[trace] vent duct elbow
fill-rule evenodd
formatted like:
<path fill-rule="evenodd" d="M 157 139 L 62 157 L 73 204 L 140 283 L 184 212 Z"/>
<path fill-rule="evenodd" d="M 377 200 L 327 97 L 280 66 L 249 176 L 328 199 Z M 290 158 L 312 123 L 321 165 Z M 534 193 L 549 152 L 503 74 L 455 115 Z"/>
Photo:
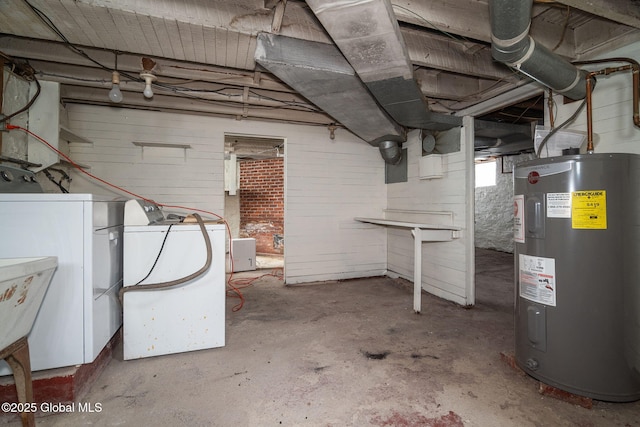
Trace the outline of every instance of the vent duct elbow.
<path fill-rule="evenodd" d="M 381 155 L 386 164 L 395 165 L 401 162 L 402 156 L 402 150 L 401 143 L 397 141 L 387 140 L 383 140 L 378 143 L 379 150 Z"/>
<path fill-rule="evenodd" d="M 567 61 L 536 42 L 529 34 L 531 19 L 532 0 L 489 0 L 492 37 L 492 55 L 494 59 L 514 68 L 535 80 L 561 94 L 575 100 L 581 99 L 586 96 L 586 80 L 587 72 L 579 69 Z"/>

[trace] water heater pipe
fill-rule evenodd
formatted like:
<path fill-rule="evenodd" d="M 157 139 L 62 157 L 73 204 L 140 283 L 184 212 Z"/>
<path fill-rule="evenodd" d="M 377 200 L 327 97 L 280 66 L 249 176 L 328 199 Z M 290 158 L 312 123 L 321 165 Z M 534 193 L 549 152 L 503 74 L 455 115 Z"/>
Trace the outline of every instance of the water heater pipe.
<path fill-rule="evenodd" d="M 572 63 L 579 65 L 583 65 L 616 62 L 625 62 L 631 64 L 627 66 L 606 68 L 602 70 L 592 72 L 591 75 L 608 75 L 620 71 L 632 70 L 633 100 L 633 122 L 636 127 L 640 127 L 640 109 L 639 105 L 640 93 L 640 63 L 634 59 L 622 57 L 615 57 L 613 58 L 594 60 L 577 61 Z"/>
<path fill-rule="evenodd" d="M 575 64 L 579 64 L 583 65 L 613 62 L 626 62 L 631 65 L 616 67 L 609 67 L 601 70 L 589 72 L 586 79 L 586 89 L 587 93 L 586 97 L 587 105 L 587 153 L 592 154 L 594 151 L 592 121 L 592 98 L 591 94 L 595 80 L 595 76 L 600 75 L 607 75 L 621 71 L 632 70 L 632 91 L 633 113 L 633 122 L 636 127 L 640 127 L 640 107 L 639 103 L 640 99 L 640 63 L 630 58 L 606 58 L 606 59 L 582 61 L 575 62 Z"/>
<path fill-rule="evenodd" d="M 586 148 L 588 154 L 593 154 L 594 150 L 593 138 L 592 123 L 592 92 L 593 88 L 592 79 L 592 74 L 590 73 L 586 79 L 586 89 L 587 93 L 586 96 L 587 118 L 587 150 Z"/>

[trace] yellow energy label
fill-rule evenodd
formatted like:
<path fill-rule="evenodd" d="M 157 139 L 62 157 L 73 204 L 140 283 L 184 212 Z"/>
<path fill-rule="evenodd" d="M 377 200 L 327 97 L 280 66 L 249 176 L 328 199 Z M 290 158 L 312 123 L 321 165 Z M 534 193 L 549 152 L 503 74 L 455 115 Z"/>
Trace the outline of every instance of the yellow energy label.
<path fill-rule="evenodd" d="M 576 191 L 571 193 L 571 207 L 572 229 L 607 229 L 607 217 L 606 190 L 590 190 L 588 191 Z"/>

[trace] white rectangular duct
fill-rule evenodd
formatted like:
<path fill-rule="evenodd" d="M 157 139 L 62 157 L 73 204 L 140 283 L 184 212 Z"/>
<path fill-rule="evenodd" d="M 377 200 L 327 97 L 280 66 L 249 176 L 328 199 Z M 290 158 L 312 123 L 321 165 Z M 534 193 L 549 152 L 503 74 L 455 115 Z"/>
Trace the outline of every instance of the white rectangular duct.
<path fill-rule="evenodd" d="M 461 117 L 430 112 L 426 100 L 413 77 L 413 70 L 401 32 L 391 4 L 388 0 L 308 0 L 306 1 L 347 60 L 378 102 L 394 120 L 406 127 L 433 130 L 444 130 L 461 125 Z"/>
<path fill-rule="evenodd" d="M 356 135 L 371 144 L 377 146 L 380 140 L 405 141 L 404 130 L 387 115 L 379 106 L 337 48 L 332 45 L 265 33 L 259 33 L 257 39 L 255 61 L 264 67 L 334 118 Z"/>

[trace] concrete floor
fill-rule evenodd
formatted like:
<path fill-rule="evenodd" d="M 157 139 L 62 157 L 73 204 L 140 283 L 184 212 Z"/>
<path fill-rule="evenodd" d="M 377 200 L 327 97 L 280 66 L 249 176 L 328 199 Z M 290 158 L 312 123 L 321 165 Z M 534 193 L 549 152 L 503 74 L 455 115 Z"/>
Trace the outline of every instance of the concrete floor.
<path fill-rule="evenodd" d="M 469 310 L 426 294 L 421 315 L 412 313 L 411 283 L 400 279 L 374 278 L 285 287 L 276 277 L 265 277 L 243 291 L 247 299 L 243 309 L 232 313 L 233 299 L 228 299 L 226 347 L 126 362 L 121 357 L 121 348 L 83 400 L 102 407 L 101 412 L 57 414 L 37 418 L 38 426 L 116 425 L 155 426 L 459 426 L 640 426 L 640 402 L 621 404 L 596 402 L 591 410 L 538 394 L 538 382 L 521 374 L 502 361 L 499 353 L 513 351 L 513 255 L 479 249 L 477 253 L 477 305 Z"/>

